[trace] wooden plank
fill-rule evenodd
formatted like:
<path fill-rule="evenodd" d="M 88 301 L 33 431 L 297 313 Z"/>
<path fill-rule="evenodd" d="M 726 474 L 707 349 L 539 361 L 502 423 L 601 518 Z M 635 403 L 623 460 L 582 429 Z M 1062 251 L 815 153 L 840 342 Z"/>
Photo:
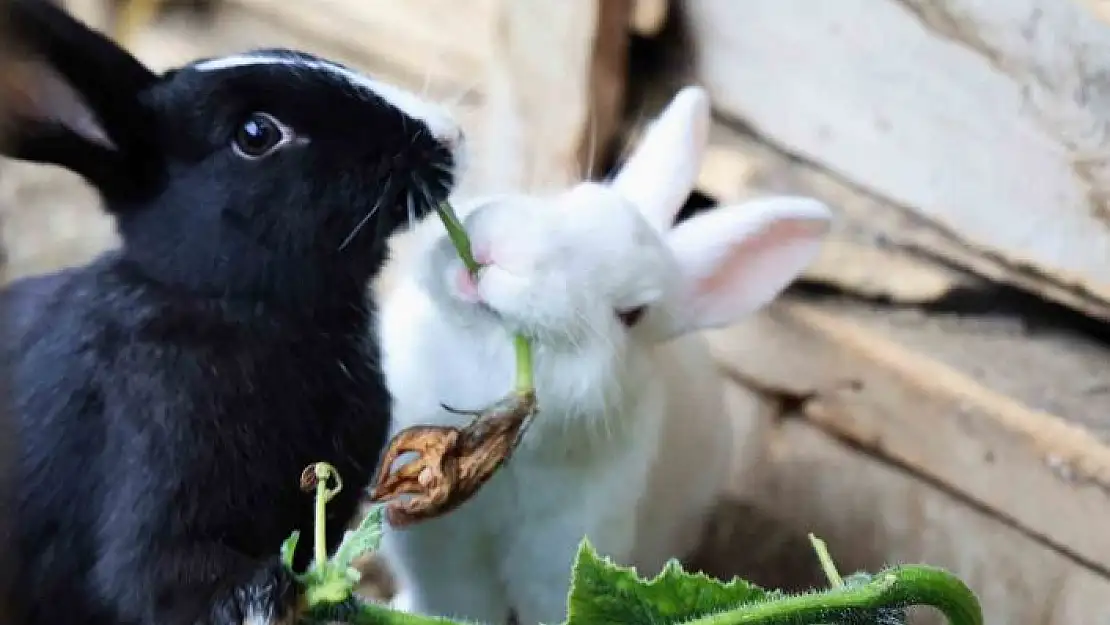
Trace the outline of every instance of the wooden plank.
<path fill-rule="evenodd" d="M 792 157 L 717 116 L 712 124 L 708 146 L 697 181 L 697 189 L 718 202 L 728 204 L 770 192 L 808 195 L 824 200 L 836 213 L 832 234 L 815 263 L 805 273 L 806 279 L 823 283 L 864 296 L 906 304 L 933 302 L 959 289 L 973 289 L 988 285 L 988 281 L 966 271 L 948 266 L 926 252 L 900 244 L 907 238 L 935 235 L 920 220 L 908 219 L 903 211 L 819 167 Z M 627 121 L 622 133 L 624 142 L 630 146 L 637 141 L 647 120 L 652 118 L 670 98 L 676 89 L 693 79 L 680 73 L 655 77 L 648 83 L 635 85 L 642 97 L 637 105 L 643 114 Z M 1110 317 L 1110 308 L 1101 303 L 1076 300 L 1074 306 Z"/>
<path fill-rule="evenodd" d="M 485 84 L 482 153 L 476 166 L 474 188 L 486 192 L 561 189 L 583 178 L 596 162 L 596 154 L 616 132 L 620 108 L 623 102 L 624 70 L 631 5 L 630 0 L 569 0 L 557 3 L 541 1 L 503 1 L 496 13 L 493 50 Z"/>
<path fill-rule="evenodd" d="M 670 4 L 669 0 L 634 0 L 631 18 L 631 26 L 633 31 L 642 36 L 649 37 L 656 35 L 661 31 L 666 21 Z"/>
<path fill-rule="evenodd" d="M 991 279 L 1005 279 L 1072 306 L 1076 298 L 1110 301 L 1110 214 L 1110 180 L 1105 142 L 1110 123 L 1110 95 L 1100 77 L 1110 70 L 1110 27 L 1076 1 L 1020 0 L 1005 3 L 968 0 L 852 0 L 819 4 L 803 0 L 759 0 L 740 4 L 726 0 L 693 0 L 685 3 L 698 61 L 697 77 L 709 88 L 718 109 L 749 124 L 776 144 L 896 203 L 947 236 L 914 238 L 914 244 Z"/>
<path fill-rule="evenodd" d="M 418 84 L 427 82 L 440 91 L 453 92 L 456 99 L 478 86 L 490 58 L 494 22 L 499 0 L 407 0 L 400 2 L 389 0 L 229 0 L 228 4 L 246 8 L 258 19 L 272 22 L 284 29 L 346 51 L 342 56 L 358 57 L 362 64 L 382 68 Z"/>
<path fill-rule="evenodd" d="M 616 135 L 621 124 L 627 78 L 629 35 L 629 30 L 632 26 L 634 8 L 641 8 L 652 3 L 647 0 L 604 0 L 598 4 L 598 22 L 593 44 L 593 52 L 589 72 L 589 86 L 586 94 L 588 105 L 586 125 L 580 132 L 578 158 L 580 175 L 585 178 L 594 178 L 602 173 L 599 160 L 603 152 Z M 650 24 L 640 24 L 642 28 Z"/>
<path fill-rule="evenodd" d="M 1110 534 L 1105 531 L 1105 519 L 1110 518 L 1110 401 L 1110 373 L 1102 374 L 1108 351 L 1080 342 L 1030 337 L 1000 322 L 931 319 L 917 313 L 880 313 L 858 305 L 819 305 L 783 300 L 747 323 L 708 334 L 724 371 L 751 386 L 801 401 L 804 417 L 823 428 L 910 469 L 1002 517 L 1031 536 L 1105 571 L 1110 571 Z"/>
<path fill-rule="evenodd" d="M 969 289 L 982 287 L 993 281 L 1031 291 L 1094 317 L 1110 320 L 1110 305 L 1052 282 L 1020 274 L 962 245 L 941 229 L 813 164 L 795 158 L 723 120 L 717 118 L 710 134 L 710 147 L 699 178 L 699 189 L 722 202 L 730 202 L 759 193 L 799 193 L 820 198 L 832 207 L 837 217 L 832 239 L 817 262 L 807 271 L 807 276 L 866 296 L 883 297 L 902 303 L 932 302 L 959 288 Z M 968 267 L 973 273 L 951 266 Z"/>
<path fill-rule="evenodd" d="M 842 570 L 874 569 L 891 563 L 922 562 L 944 567 L 962 578 L 977 594 L 984 610 L 985 622 L 1013 625 L 1065 625 L 1106 622 L 1110 617 L 1110 579 L 1057 552 L 1002 521 L 918 477 L 847 446 L 811 422 L 771 411 L 755 412 L 745 408 L 733 413 L 759 441 L 747 448 L 761 450 L 759 458 L 748 463 L 746 472 L 738 475 L 730 497 L 774 519 L 797 535 L 812 532 L 826 539 Z M 741 557 L 748 544 L 720 545 L 722 558 Z M 943 623 L 941 619 L 918 613 L 912 622 Z"/>
<path fill-rule="evenodd" d="M 806 278 L 822 282 L 869 297 L 879 297 L 902 303 L 920 303 L 938 300 L 956 289 L 980 287 L 985 282 L 967 273 L 947 267 L 911 250 L 886 244 L 891 233 L 915 228 L 914 224 L 903 221 L 894 225 L 880 217 L 896 210 L 886 202 L 845 183 L 821 169 L 792 158 L 753 137 L 717 120 L 711 129 L 709 146 L 698 180 L 698 189 L 722 203 L 736 202 L 762 193 L 786 193 L 807 195 L 823 199 L 836 213 L 833 233 L 816 262 L 806 272 Z"/>

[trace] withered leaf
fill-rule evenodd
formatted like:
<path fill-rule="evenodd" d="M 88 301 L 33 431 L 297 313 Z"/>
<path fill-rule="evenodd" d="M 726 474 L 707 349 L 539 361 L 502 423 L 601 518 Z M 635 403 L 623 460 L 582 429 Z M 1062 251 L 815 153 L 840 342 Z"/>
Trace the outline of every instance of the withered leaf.
<path fill-rule="evenodd" d="M 392 526 L 401 527 L 446 514 L 471 498 L 511 456 L 536 410 L 536 399 L 534 393 L 512 395 L 479 414 L 465 427 L 418 425 L 401 430 L 391 439 L 372 484 L 370 495 L 371 501 L 386 502 L 385 519 Z M 394 464 L 406 453 L 416 453 L 416 458 L 395 468 Z"/>

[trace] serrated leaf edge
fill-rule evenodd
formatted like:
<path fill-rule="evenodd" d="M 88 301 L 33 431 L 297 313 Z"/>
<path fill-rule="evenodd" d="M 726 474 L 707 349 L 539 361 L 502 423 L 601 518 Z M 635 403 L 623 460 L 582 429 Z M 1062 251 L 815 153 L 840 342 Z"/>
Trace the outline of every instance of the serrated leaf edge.
<path fill-rule="evenodd" d="M 571 615 L 571 603 L 582 566 L 591 559 L 596 563 L 609 568 L 618 573 L 629 574 L 648 590 L 666 581 L 668 575 L 685 576 L 698 585 L 710 585 L 722 587 L 727 590 L 742 586 L 747 587 L 763 595 L 747 601 L 740 601 L 713 613 L 675 622 L 674 625 L 702 622 L 709 616 L 729 614 L 744 608 L 778 600 L 789 595 L 779 590 L 768 590 L 735 575 L 727 582 L 708 575 L 702 572 L 690 572 L 685 570 L 678 559 L 674 558 L 669 559 L 660 572 L 649 579 L 640 575 L 634 566 L 627 566 L 614 562 L 612 558 L 597 551 L 587 537 L 580 542 L 572 570 L 572 579 L 567 598 L 567 607 L 568 623 Z"/>
<path fill-rule="evenodd" d="M 665 580 L 668 575 L 680 575 L 690 577 L 698 582 L 722 586 L 726 588 L 737 586 L 746 586 L 763 593 L 768 599 L 783 596 L 782 592 L 778 590 L 769 590 L 747 581 L 740 577 L 735 575 L 728 581 L 718 579 L 701 572 L 691 572 L 684 569 L 680 561 L 675 558 L 669 559 L 659 573 L 649 579 L 640 575 L 634 566 L 622 565 L 613 561 L 610 557 L 600 553 L 594 548 L 589 540 L 585 538 L 580 543 L 572 571 L 572 579 L 571 590 L 573 594 L 574 580 L 578 577 L 584 558 L 591 558 L 595 561 L 620 572 L 629 573 L 646 586 L 651 587 Z M 745 602 L 737 605 L 743 605 L 747 603 L 759 603 L 762 599 L 752 602 Z"/>

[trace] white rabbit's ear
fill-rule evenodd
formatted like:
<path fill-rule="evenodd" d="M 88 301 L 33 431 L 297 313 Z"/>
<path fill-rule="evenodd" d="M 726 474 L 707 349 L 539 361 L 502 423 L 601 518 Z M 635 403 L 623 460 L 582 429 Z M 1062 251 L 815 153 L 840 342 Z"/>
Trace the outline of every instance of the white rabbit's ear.
<path fill-rule="evenodd" d="M 675 218 L 694 187 L 708 140 L 711 113 L 708 94 L 702 87 L 688 86 L 679 91 L 655 121 L 650 124 L 637 147 L 613 180 L 612 187 L 637 207 L 657 231 L 665 232 L 672 226 Z"/>
<path fill-rule="evenodd" d="M 674 325 L 670 330 L 671 337 L 693 331 L 728 325 L 768 304 L 792 282 L 814 261 L 831 226 L 832 214 L 826 205 L 814 199 L 788 196 L 766 198 L 711 210 L 681 223 L 667 235 L 667 242 L 678 262 L 683 276 L 683 287 L 671 316 Z"/>

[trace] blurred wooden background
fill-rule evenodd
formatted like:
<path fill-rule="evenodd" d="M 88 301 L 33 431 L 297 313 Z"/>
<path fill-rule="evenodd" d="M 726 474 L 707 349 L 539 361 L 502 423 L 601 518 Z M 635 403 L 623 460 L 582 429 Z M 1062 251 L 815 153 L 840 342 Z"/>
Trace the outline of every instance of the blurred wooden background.
<path fill-rule="evenodd" d="M 602 176 L 678 86 L 695 81 L 709 88 L 717 111 L 713 139 L 691 210 L 766 192 L 806 193 L 827 200 L 838 212 L 837 230 L 818 263 L 783 300 L 748 322 L 712 334 L 739 431 L 733 484 L 699 560 L 712 573 L 740 572 L 766 584 L 815 584 L 819 573 L 802 538 L 808 530 L 823 536 L 846 569 L 920 560 L 955 570 L 982 596 L 988 622 L 1028 625 L 1110 622 L 1110 278 L 1110 3 L 1093 0 L 748 0 L 468 0 L 223 0 L 210 20 L 171 9 L 133 33 L 127 44 L 151 65 L 166 67 L 195 57 L 277 43 L 314 51 L 452 104 L 469 129 L 476 157 L 460 192 L 558 188 L 587 175 Z M 1 162 L 0 211 L 11 276 L 79 262 L 114 242 L 111 226 L 80 181 L 53 169 Z M 104 0 L 69 0 L 68 6 L 97 25 L 110 26 Z"/>

